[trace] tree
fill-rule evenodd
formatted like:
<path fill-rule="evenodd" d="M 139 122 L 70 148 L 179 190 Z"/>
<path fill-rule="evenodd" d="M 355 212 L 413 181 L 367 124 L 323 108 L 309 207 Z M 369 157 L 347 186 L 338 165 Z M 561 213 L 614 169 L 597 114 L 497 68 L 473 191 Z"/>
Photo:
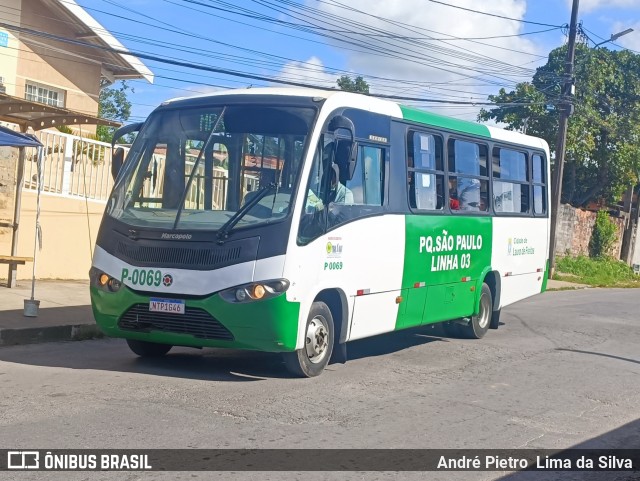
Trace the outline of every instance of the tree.
<path fill-rule="evenodd" d="M 576 85 L 575 110 L 569 121 L 563 187 L 563 201 L 578 206 L 583 206 L 590 202 L 610 202 L 618 200 L 627 187 L 638 182 L 640 143 L 640 56 L 627 51 L 610 51 L 606 49 L 590 49 L 580 44 L 576 51 L 575 73 Z M 557 104 L 560 95 L 566 54 L 566 46 L 551 51 L 546 64 L 537 70 L 531 81 L 518 84 L 513 91 L 500 90 L 498 94 L 489 96 L 489 101 L 499 104 L 494 108 L 481 110 L 478 119 L 482 121 L 494 120 L 505 124 L 508 129 L 521 131 L 544 138 L 553 150 L 556 143 L 558 124 L 558 112 L 549 105 Z"/>
<path fill-rule="evenodd" d="M 121 81 L 119 87 L 103 87 L 100 91 L 99 100 L 98 117 L 125 123 L 130 117 L 132 104 L 127 97 L 128 91 L 135 92 L 125 81 Z M 98 126 L 96 132 L 96 137 L 100 140 L 106 142 L 111 142 L 115 128 L 106 126 Z"/>
<path fill-rule="evenodd" d="M 362 76 L 358 76 L 354 79 L 346 75 L 342 75 L 337 81 L 337 85 L 344 91 L 369 94 L 369 84 L 364 80 Z"/>

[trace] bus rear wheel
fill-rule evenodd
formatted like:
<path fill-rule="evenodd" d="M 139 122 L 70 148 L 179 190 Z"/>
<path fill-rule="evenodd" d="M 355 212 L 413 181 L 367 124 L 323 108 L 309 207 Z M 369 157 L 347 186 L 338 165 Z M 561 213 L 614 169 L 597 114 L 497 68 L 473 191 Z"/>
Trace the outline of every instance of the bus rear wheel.
<path fill-rule="evenodd" d="M 173 346 L 172 345 L 155 343 L 144 341 L 137 340 L 127 339 L 127 343 L 130 349 L 136 354 L 141 357 L 159 357 L 163 356 L 168 353 Z"/>
<path fill-rule="evenodd" d="M 293 374 L 299 377 L 314 377 L 320 375 L 330 360 L 334 343 L 334 326 L 332 313 L 328 306 L 323 302 L 314 302 L 311 307 L 305 329 L 305 342 L 303 347 L 293 352 L 284 353 L 284 359 L 287 369 Z"/>
<path fill-rule="evenodd" d="M 492 307 L 493 305 L 491 291 L 489 287 L 486 283 L 483 283 L 481 291 L 479 310 L 478 314 L 471 317 L 470 321 L 466 324 L 457 326 L 462 336 L 471 339 L 480 339 L 485 335 L 489 328 L 491 321 L 493 311 Z"/>

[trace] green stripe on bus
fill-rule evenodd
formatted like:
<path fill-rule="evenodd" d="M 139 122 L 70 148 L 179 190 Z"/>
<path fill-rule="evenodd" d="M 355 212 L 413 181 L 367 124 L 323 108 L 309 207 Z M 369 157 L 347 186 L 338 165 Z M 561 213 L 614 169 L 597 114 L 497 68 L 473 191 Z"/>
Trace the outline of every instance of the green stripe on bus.
<path fill-rule="evenodd" d="M 457 119 L 455 119 L 400 105 L 404 119 L 436 127 L 444 128 L 456 131 L 489 138 L 491 137 L 489 129 L 484 125 Z"/>
<path fill-rule="evenodd" d="M 396 321 L 396 330 L 404 328 L 472 315 L 476 307 L 476 288 L 480 277 L 487 267 L 491 267 L 492 237 L 492 218 L 487 216 L 466 216 L 457 214 L 453 216 L 431 215 L 411 215 L 405 217 L 405 252 L 402 283 L 402 297 Z"/>
<path fill-rule="evenodd" d="M 549 277 L 550 270 L 549 265 L 549 260 L 547 260 L 541 288 L 541 293 L 545 292 L 547 290 L 547 286 Z"/>

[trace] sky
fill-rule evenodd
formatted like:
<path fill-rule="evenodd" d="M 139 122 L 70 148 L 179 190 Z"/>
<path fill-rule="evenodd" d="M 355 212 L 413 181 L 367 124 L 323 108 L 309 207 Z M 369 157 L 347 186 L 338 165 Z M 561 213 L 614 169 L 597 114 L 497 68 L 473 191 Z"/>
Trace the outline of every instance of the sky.
<path fill-rule="evenodd" d="M 369 0 L 119 0 L 75 0 L 131 51 L 238 73 L 332 88 L 340 75 L 362 75 L 371 87 L 371 93 L 408 97 L 400 102 L 463 119 L 474 120 L 487 96 L 503 88 L 511 91 L 518 82 L 530 80 L 536 68 L 545 64 L 549 51 L 566 43 L 572 0 Z M 154 60 L 143 60 L 156 76 L 153 85 L 143 80 L 131 81 L 132 121 L 141 121 L 164 100 L 227 89 L 278 85 L 273 82 L 199 70 L 167 64 Z M 633 32 L 600 47 L 613 49 L 626 48 L 640 53 L 640 0 L 580 0 L 578 19 L 588 37 L 581 39 L 592 47 L 620 31 L 633 27 Z"/>

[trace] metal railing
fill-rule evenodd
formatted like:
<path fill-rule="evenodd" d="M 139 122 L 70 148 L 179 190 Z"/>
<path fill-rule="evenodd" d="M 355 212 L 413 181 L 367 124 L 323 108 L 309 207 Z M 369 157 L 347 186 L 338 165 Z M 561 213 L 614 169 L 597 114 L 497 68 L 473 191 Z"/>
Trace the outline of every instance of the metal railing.
<path fill-rule="evenodd" d="M 106 202 L 113 186 L 111 171 L 112 150 L 110 144 L 52 130 L 44 130 L 35 133 L 43 145 L 44 152 L 43 161 L 43 180 L 42 191 L 52 193 L 92 199 L 97 201 Z M 34 154 L 27 157 L 25 165 L 24 188 L 28 190 L 37 190 L 37 158 Z"/>
<path fill-rule="evenodd" d="M 114 184 L 111 174 L 112 150 L 110 144 L 52 130 L 44 130 L 35 133 L 43 145 L 44 152 L 43 163 L 43 182 L 42 191 L 74 197 L 86 198 L 106 203 Z M 166 156 L 163 152 L 153 154 L 153 159 L 149 168 L 149 174 L 143 185 L 141 194 L 147 207 L 158 208 L 162 205 L 163 185 Z M 204 163 L 199 164 L 185 201 L 185 209 L 204 209 L 205 201 L 205 182 Z M 226 204 L 228 170 L 216 165 L 213 169 L 212 186 L 212 209 L 217 210 L 225 210 Z M 34 152 L 27 157 L 25 165 L 24 188 L 30 190 L 37 190 L 37 158 Z M 242 197 L 248 192 L 258 189 L 259 177 L 245 172 L 243 176 Z M 187 153 L 185 178 L 189 178 L 197 157 Z"/>

